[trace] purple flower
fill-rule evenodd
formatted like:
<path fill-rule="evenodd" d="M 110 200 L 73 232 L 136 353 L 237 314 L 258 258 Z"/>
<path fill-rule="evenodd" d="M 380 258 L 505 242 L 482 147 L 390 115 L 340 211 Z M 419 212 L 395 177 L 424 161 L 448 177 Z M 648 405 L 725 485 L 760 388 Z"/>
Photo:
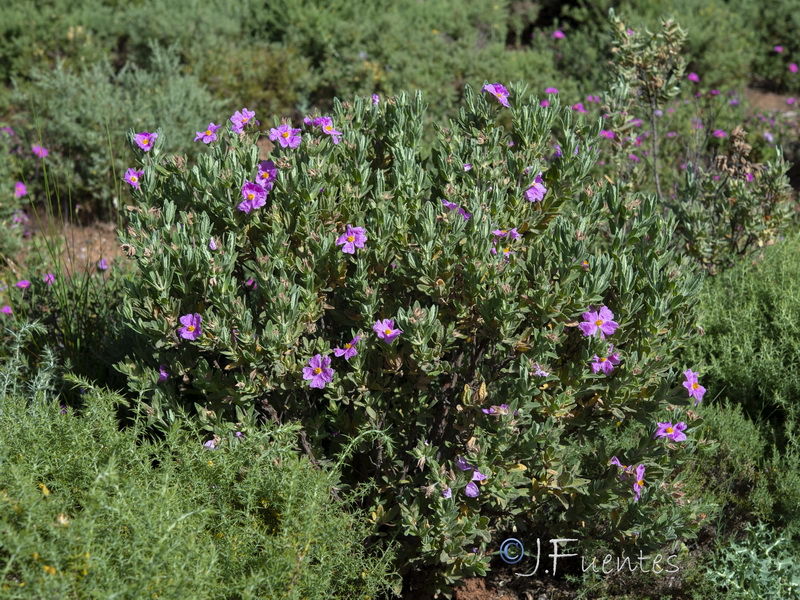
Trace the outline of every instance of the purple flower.
<path fill-rule="evenodd" d="M 474 482 L 470 481 L 467 485 L 465 489 L 465 494 L 467 497 L 474 498 L 479 495 L 479 488 Z"/>
<path fill-rule="evenodd" d="M 596 354 L 591 365 L 592 371 L 596 374 L 601 371 L 606 375 L 608 375 L 614 370 L 614 366 L 620 363 L 619 353 L 613 351 L 614 347 L 610 344 L 607 357 L 598 357 Z"/>
<path fill-rule="evenodd" d="M 210 250 L 214 251 L 217 249 L 217 245 L 213 237 L 211 238 L 210 238 L 208 246 Z"/>
<path fill-rule="evenodd" d="M 464 163 L 463 166 L 465 172 L 468 171 L 469 171 L 473 168 L 471 163 Z"/>
<path fill-rule="evenodd" d="M 699 83 L 700 79 L 698 75 L 691 71 L 687 77 L 688 80 L 693 82 L 695 83 Z"/>
<path fill-rule="evenodd" d="M 161 383 L 165 381 L 169 378 L 169 374 L 167 370 L 166 371 L 166 366 L 160 363 L 159 368 L 159 374 L 158 383 Z"/>
<path fill-rule="evenodd" d="M 338 357 L 344 356 L 345 360 L 348 360 L 357 354 L 356 346 L 362 336 L 356 335 L 351 342 L 345 344 L 343 348 L 335 348 L 334 351 L 335 356 Z"/>
<path fill-rule="evenodd" d="M 101 271 L 105 271 L 110 267 L 107 263 L 106 259 L 102 258 L 98 261 L 97 265 L 97 269 Z"/>
<path fill-rule="evenodd" d="M 27 189 L 25 184 L 21 181 L 17 181 L 15 185 L 15 194 L 16 198 L 21 198 L 27 194 Z"/>
<path fill-rule="evenodd" d="M 799 73 L 798 72 L 798 64 L 796 63 L 790 63 L 788 66 L 788 70 L 793 74 Z"/>
<path fill-rule="evenodd" d="M 452 494 L 451 488 L 448 485 L 442 492 L 442 496 L 446 499 L 447 499 L 451 498 Z"/>
<path fill-rule="evenodd" d="M 303 368 L 303 376 L 304 380 L 310 380 L 309 388 L 314 388 L 323 389 L 327 383 L 332 382 L 334 371 L 330 367 L 331 361 L 330 357 L 323 357 L 319 354 L 317 354 L 309 360 L 309 366 Z"/>
<path fill-rule="evenodd" d="M 198 339 L 202 333 L 201 325 L 202 319 L 201 314 L 195 313 L 193 314 L 186 314 L 180 318 L 180 323 L 184 326 L 178 329 L 178 332 L 181 338 L 193 341 Z"/>
<path fill-rule="evenodd" d="M 552 35 L 553 39 L 563 39 L 565 38 L 565 34 L 560 30 L 555 30 Z"/>
<path fill-rule="evenodd" d="M 661 437 L 667 437 L 676 442 L 684 441 L 688 438 L 683 432 L 687 427 L 686 422 L 680 422 L 673 426 L 671 422 L 664 422 L 666 423 L 658 422 L 658 429 L 654 436 L 655 440 Z"/>
<path fill-rule="evenodd" d="M 343 253 L 354 254 L 356 248 L 364 248 L 364 245 L 367 240 L 365 229 L 361 227 L 353 227 L 347 224 L 345 233 L 336 239 L 336 245 L 343 245 L 342 249 Z"/>
<path fill-rule="evenodd" d="M 572 106 L 572 110 L 575 111 L 580 112 L 578 113 L 588 114 L 588 112 L 585 108 L 583 104 L 584 103 L 579 102 L 578 103 Z"/>
<path fill-rule="evenodd" d="M 610 460 L 610 464 L 615 465 L 624 470 L 620 475 L 620 479 L 623 480 L 627 478 L 627 474 L 631 474 L 632 466 L 627 466 L 621 463 L 618 458 L 615 456 Z"/>
<path fill-rule="evenodd" d="M 613 131 L 609 130 L 601 130 L 600 132 L 600 136 L 609 139 L 614 139 L 615 135 Z"/>
<path fill-rule="evenodd" d="M 43 281 L 48 285 L 52 285 L 55 281 L 56 276 L 52 273 L 48 273 L 44 276 Z"/>
<path fill-rule="evenodd" d="M 782 53 L 784 49 L 783 48 L 783 47 L 779 45 L 775 45 L 773 49 L 776 53 Z"/>
<path fill-rule="evenodd" d="M 475 469 L 472 475 L 472 481 L 482 481 L 488 478 L 484 475 L 481 472 L 476 469 Z"/>
<path fill-rule="evenodd" d="M 203 444 L 204 447 L 211 450 L 216 450 L 216 443 L 214 439 L 211 439 Z"/>
<path fill-rule="evenodd" d="M 236 111 L 230 118 L 232 125 L 232 132 L 242 135 L 244 127 L 253 122 L 257 125 L 261 125 L 255 118 L 255 111 L 250 111 L 246 108 L 244 108 L 240 111 Z"/>
<path fill-rule="evenodd" d="M 441 201 L 445 208 L 449 209 L 450 210 L 455 210 L 459 208 L 458 204 L 453 202 L 450 202 L 444 199 L 441 200 Z"/>
<path fill-rule="evenodd" d="M 466 212 L 462 207 L 458 207 L 458 213 L 464 220 L 465 221 L 469 220 L 470 217 L 471 219 L 471 214 Z"/>
<path fill-rule="evenodd" d="M 485 91 L 491 94 L 496 97 L 500 104 L 506 107 L 510 107 L 508 100 L 508 98 L 510 95 L 509 91 L 502 85 L 498 83 L 493 84 L 488 84 L 483 87 L 483 91 Z"/>
<path fill-rule="evenodd" d="M 464 471 L 471 470 L 475 469 L 475 467 L 468 463 L 464 457 L 460 457 L 455 461 L 455 466 L 460 470 Z"/>
<path fill-rule="evenodd" d="M 665 134 L 667 138 L 672 138 L 677 136 L 678 135 L 677 132 L 673 131 L 669 131 Z"/>
<path fill-rule="evenodd" d="M 16 286 L 21 289 L 28 289 L 32 283 L 28 280 L 19 280 L 21 281 L 17 282 Z"/>
<path fill-rule="evenodd" d="M 277 173 L 277 168 L 273 161 L 269 160 L 259 162 L 258 168 L 257 183 L 265 189 L 265 190 L 270 191 L 274 185 Z"/>
<path fill-rule="evenodd" d="M 342 132 L 338 131 L 334 128 L 332 119 L 329 117 L 322 117 L 314 120 L 314 124 L 320 126 L 323 132 L 324 133 L 331 136 L 334 144 L 338 144 L 342 135 Z"/>
<path fill-rule="evenodd" d="M 549 107 L 549 101 L 545 99 L 545 100 L 540 101 L 540 106 L 545 108 L 548 107 Z"/>
<path fill-rule="evenodd" d="M 512 240 L 516 240 L 521 238 L 521 236 L 518 232 L 516 228 L 512 228 L 511 230 L 499 229 L 492 231 L 492 234 L 497 238 L 508 237 Z"/>
<path fill-rule="evenodd" d="M 218 139 L 215 132 L 222 126 L 216 125 L 212 122 L 208 126 L 206 130 L 196 132 L 196 137 L 193 141 L 202 141 L 207 144 Z"/>
<path fill-rule="evenodd" d="M 238 209 L 248 214 L 251 210 L 259 208 L 266 204 L 267 190 L 256 183 L 246 181 L 241 190 L 241 194 L 244 199 L 238 206 Z"/>
<path fill-rule="evenodd" d="M 134 168 L 129 168 L 126 172 L 124 176 L 124 180 L 137 190 L 140 186 L 140 180 L 144 173 L 143 171 L 138 171 Z"/>
<path fill-rule="evenodd" d="M 380 100 L 380 96 L 377 94 L 373 94 L 372 97 L 372 105 L 374 106 L 379 104 Z"/>
<path fill-rule="evenodd" d="M 695 397 L 695 406 L 701 402 L 706 389 L 698 383 L 698 374 L 693 372 L 692 370 L 688 370 L 683 373 L 686 378 L 682 385 L 687 389 L 690 397 Z"/>
<path fill-rule="evenodd" d="M 553 87 L 548 87 L 544 89 L 545 94 L 559 94 L 559 90 L 557 88 Z"/>
<path fill-rule="evenodd" d="M 634 153 L 630 153 L 628 159 L 636 163 L 640 162 L 641 159 L 635 154 Z"/>
<path fill-rule="evenodd" d="M 234 434 L 237 439 L 242 439 L 244 438 L 244 434 L 240 431 L 236 431 L 235 434 Z"/>
<path fill-rule="evenodd" d="M 5 126 L 1 128 L 0 127 L 0 132 L 5 133 L 8 137 L 13 137 L 15 134 L 12 128 Z"/>
<path fill-rule="evenodd" d="M 641 496 L 641 493 L 644 488 L 644 478 L 645 468 L 643 464 L 637 466 L 635 473 L 635 481 L 633 485 L 633 488 L 635 492 L 635 498 L 634 502 L 638 502 Z"/>
<path fill-rule="evenodd" d="M 600 311 L 590 311 L 584 312 L 582 316 L 584 320 L 579 326 L 585 337 L 590 337 L 599 332 L 601 339 L 605 339 L 605 335 L 612 335 L 618 327 L 618 323 L 615 322 L 613 313 L 605 306 L 601 306 Z"/>
<path fill-rule="evenodd" d="M 394 319 L 385 319 L 377 321 L 373 327 L 373 329 L 380 339 L 384 340 L 388 345 L 398 336 L 404 332 L 399 329 L 395 329 Z"/>
<path fill-rule="evenodd" d="M 38 157 L 43 159 L 48 156 L 49 152 L 46 148 L 38 145 L 32 145 L 31 149 L 33 154 Z"/>
<path fill-rule="evenodd" d="M 745 176 L 745 178 L 747 182 L 750 182 L 754 181 L 755 177 L 754 174 L 750 173 L 746 173 Z"/>
<path fill-rule="evenodd" d="M 540 363 L 534 363 L 533 367 L 534 369 L 533 375 L 541 377 L 545 377 L 549 376 L 549 373 L 542 368 L 539 364 Z"/>
<path fill-rule="evenodd" d="M 140 148 L 146 152 L 150 151 L 154 145 L 155 141 L 158 137 L 157 133 L 142 132 L 134 135 L 134 141 Z"/>
<path fill-rule="evenodd" d="M 788 105 L 792 105 L 796 102 L 796 98 L 795 97 L 791 97 L 786 100 L 786 104 Z"/>
<path fill-rule="evenodd" d="M 487 409 L 481 409 L 484 414 L 491 415 L 504 415 L 508 414 L 509 410 L 509 405 L 503 404 L 498 406 L 494 405 Z"/>
<path fill-rule="evenodd" d="M 727 137 L 727 133 L 723 130 L 718 129 L 714 131 L 712 135 L 715 137 L 719 138 L 723 138 Z"/>
<path fill-rule="evenodd" d="M 0 312 L 5 313 L 3 314 L 11 315 L 13 312 L 10 306 L 8 305 L 4 305 L 0 310 Z"/>
<path fill-rule="evenodd" d="M 272 142 L 278 140 L 282 147 L 295 148 L 301 143 L 300 129 L 293 129 L 290 124 L 284 124 L 276 128 L 270 129 L 269 137 Z"/>
<path fill-rule="evenodd" d="M 526 189 L 525 195 L 528 201 L 533 202 L 537 202 L 542 201 L 548 189 L 543 185 L 542 174 L 539 173 L 530 188 Z"/>

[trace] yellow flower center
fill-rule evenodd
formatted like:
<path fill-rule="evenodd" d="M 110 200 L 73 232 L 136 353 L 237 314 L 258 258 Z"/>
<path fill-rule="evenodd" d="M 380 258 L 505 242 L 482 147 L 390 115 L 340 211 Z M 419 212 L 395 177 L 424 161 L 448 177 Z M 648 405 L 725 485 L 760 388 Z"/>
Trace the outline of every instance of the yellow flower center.
<path fill-rule="evenodd" d="M 675 431 L 674 430 L 672 427 L 668 427 L 666 430 L 666 433 L 671 434 Z"/>
<path fill-rule="evenodd" d="M 699 385 L 697 382 L 696 382 L 692 384 L 692 389 L 694 390 L 698 389 Z"/>
<path fill-rule="evenodd" d="M 267 180 L 270 178 L 270 174 L 267 172 L 265 172 L 261 174 L 261 178 Z"/>
<path fill-rule="evenodd" d="M 607 357 L 602 357 L 604 358 L 600 358 L 600 362 L 603 363 L 601 362 L 605 362 L 607 361 Z"/>
<path fill-rule="evenodd" d="M 584 260 L 582 264 L 584 265 L 582 266 L 588 266 L 588 264 L 589 264 L 587 260 Z"/>
<path fill-rule="evenodd" d="M 148 138 L 146 138 L 141 142 L 145 145 L 149 145 L 150 141 Z"/>
<path fill-rule="evenodd" d="M 645 486 L 644 485 L 644 483 L 643 479 L 641 479 L 637 481 L 637 485 L 641 487 Z"/>
<path fill-rule="evenodd" d="M 283 138 L 288 138 L 290 136 L 290 132 L 289 131 L 285 131 L 281 134 Z"/>
<path fill-rule="evenodd" d="M 351 348 L 351 344 L 350 343 L 346 343 L 345 345 L 345 349 L 349 349 Z"/>
<path fill-rule="evenodd" d="M 247 199 L 249 200 L 253 200 L 255 196 L 254 193 L 250 192 L 249 194 L 248 192 Z"/>
<path fill-rule="evenodd" d="M 206 137 L 207 136 L 210 136 L 214 133 L 209 129 L 208 128 L 205 132 Z"/>
<path fill-rule="evenodd" d="M 241 122 L 243 123 L 241 124 L 247 124 L 249 120 L 249 116 L 248 118 L 243 118 Z"/>
<path fill-rule="evenodd" d="M 317 375 L 321 373 L 322 371 L 323 370 L 319 367 L 316 367 L 314 370 L 314 374 Z"/>
<path fill-rule="evenodd" d="M 349 242 L 353 242 L 355 238 L 351 235 L 346 237 L 348 243 Z"/>
<path fill-rule="evenodd" d="M 597 319 L 595 322 L 596 326 L 600 327 L 603 323 L 603 320 L 601 319 Z"/>
<path fill-rule="evenodd" d="M 190 325 L 186 327 L 188 332 L 193 332 L 195 329 L 196 328 L 192 325 Z"/>
<path fill-rule="evenodd" d="M 508 232 L 505 230 L 501 230 L 501 235 L 504 235 Z"/>
<path fill-rule="evenodd" d="M 387 328 L 384 331 L 385 335 L 391 335 L 392 331 L 391 329 Z"/>
<path fill-rule="evenodd" d="M 326 125 L 325 128 L 325 130 L 329 132 L 330 131 L 332 130 L 332 126 L 330 125 Z"/>
<path fill-rule="evenodd" d="M 133 175 L 130 177 L 130 181 L 134 183 L 138 181 L 138 180 L 137 176 Z"/>

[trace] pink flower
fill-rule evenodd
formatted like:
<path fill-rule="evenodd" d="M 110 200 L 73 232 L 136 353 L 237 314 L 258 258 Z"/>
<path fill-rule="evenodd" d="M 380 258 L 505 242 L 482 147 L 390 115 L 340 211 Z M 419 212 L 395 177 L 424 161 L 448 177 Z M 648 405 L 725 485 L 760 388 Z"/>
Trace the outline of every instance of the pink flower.
<path fill-rule="evenodd" d="M 661 437 L 667 437 L 673 441 L 678 442 L 686 440 L 687 436 L 683 432 L 687 427 L 686 422 L 680 422 L 673 426 L 671 422 L 667 422 L 663 423 L 659 422 L 657 431 L 654 435 L 655 440 Z"/>
<path fill-rule="evenodd" d="M 345 233 L 335 240 L 337 245 L 343 245 L 342 249 L 343 253 L 354 254 L 356 248 L 364 248 L 364 245 L 367 240 L 365 229 L 361 227 L 353 227 L 347 224 Z"/>
<path fill-rule="evenodd" d="M 33 154 L 39 158 L 44 158 L 48 156 L 49 152 L 46 148 L 38 145 L 33 145 L 31 148 Z"/>
<path fill-rule="evenodd" d="M 712 135 L 715 137 L 719 138 L 723 138 L 727 137 L 727 133 L 723 130 L 717 130 L 714 131 Z"/>
<path fill-rule="evenodd" d="M 372 97 L 372 105 L 374 106 L 379 104 L 380 102 L 380 96 L 377 94 L 373 94 Z"/>
<path fill-rule="evenodd" d="M 606 375 L 608 375 L 614 370 L 614 366 L 620 363 L 619 352 L 613 352 L 614 348 L 611 344 L 608 349 L 607 357 L 598 357 L 596 354 L 591 365 L 592 371 L 596 374 L 601 371 Z"/>
<path fill-rule="evenodd" d="M 158 133 L 150 133 L 145 131 L 141 133 L 134 135 L 134 141 L 140 148 L 146 152 L 149 152 L 152 148 L 155 142 L 158 137 Z"/>
<path fill-rule="evenodd" d="M 779 45 L 775 45 L 773 49 L 776 53 L 783 53 L 783 47 Z"/>
<path fill-rule="evenodd" d="M 798 64 L 796 63 L 790 63 L 788 66 L 788 70 L 792 73 L 794 74 L 798 73 Z"/>
<path fill-rule="evenodd" d="M 552 35 L 553 39 L 563 39 L 565 38 L 565 34 L 560 30 L 555 30 Z"/>
<path fill-rule="evenodd" d="M 270 191 L 274 185 L 277 174 L 277 168 L 273 161 L 269 160 L 259 162 L 258 168 L 257 183 L 263 188 L 268 191 Z"/>
<path fill-rule="evenodd" d="M 270 129 L 269 137 L 271 141 L 278 141 L 282 147 L 295 148 L 301 143 L 300 129 L 293 129 L 290 124 L 284 124 L 276 128 Z"/>
<path fill-rule="evenodd" d="M 196 137 L 193 141 L 202 141 L 207 144 L 218 139 L 215 132 L 222 126 L 216 125 L 212 122 L 208 126 L 206 130 L 196 132 Z"/>
<path fill-rule="evenodd" d="M 373 329 L 380 339 L 384 340 L 388 345 L 398 336 L 404 332 L 395 326 L 394 319 L 378 320 L 373 327 Z"/>
<path fill-rule="evenodd" d="M 52 273 L 48 273 L 44 276 L 43 281 L 48 285 L 52 285 L 55 281 L 55 275 Z"/>
<path fill-rule="evenodd" d="M 4 305 L 0 311 L 1 312 L 8 315 L 11 315 L 13 312 L 10 306 L 8 305 Z"/>
<path fill-rule="evenodd" d="M 588 112 L 585 108 L 583 104 L 584 103 L 579 102 L 578 103 L 572 106 L 572 110 L 580 113 L 587 114 Z"/>
<path fill-rule="evenodd" d="M 342 135 L 342 132 L 338 131 L 334 128 L 332 119 L 329 117 L 320 117 L 319 119 L 315 119 L 314 124 L 319 125 L 324 133 L 331 136 L 332 140 L 334 144 L 338 144 Z"/>
<path fill-rule="evenodd" d="M 178 332 L 181 338 L 193 341 L 198 339 L 202 333 L 201 325 L 202 319 L 201 314 L 196 313 L 192 314 L 186 314 L 180 318 L 180 322 L 184 327 L 179 328 Z"/>
<path fill-rule="evenodd" d="M 510 95 L 509 91 L 502 85 L 498 83 L 493 84 L 488 84 L 483 87 L 483 91 L 485 91 L 495 96 L 501 105 L 508 107 L 510 106 L 508 100 L 508 98 Z"/>
<path fill-rule="evenodd" d="M 134 168 L 129 168 L 126 172 L 124 176 L 124 180 L 137 190 L 140 186 L 140 180 L 144 173 L 143 171 L 137 170 Z"/>
<path fill-rule="evenodd" d="M 686 378 L 682 385 L 687 389 L 690 398 L 695 397 L 695 406 L 701 402 L 706 389 L 698 383 L 698 374 L 693 372 L 692 370 L 688 370 L 683 373 Z"/>
<path fill-rule="evenodd" d="M 244 108 L 240 111 L 236 111 L 230 118 L 230 122 L 232 123 L 232 132 L 242 135 L 244 127 L 252 123 L 260 126 L 260 122 L 255 119 L 255 111 L 250 111 L 246 108 Z"/>
<path fill-rule="evenodd" d="M 543 107 L 549 107 L 550 104 L 548 100 L 543 100 L 540 102 L 540 106 Z"/>
<path fill-rule="evenodd" d="M 31 286 L 31 282 L 28 280 L 19 280 L 21 281 L 17 282 L 16 286 L 21 289 L 27 289 Z"/>
<path fill-rule="evenodd" d="M 338 357 L 344 356 L 345 360 L 348 360 L 357 354 L 356 345 L 362 337 L 360 335 L 356 335 L 351 342 L 345 344 L 343 348 L 335 348 L 334 351 L 335 356 Z"/>
<path fill-rule="evenodd" d="M 525 195 L 528 201 L 533 202 L 537 202 L 542 201 L 548 189 L 543 185 L 542 174 L 539 173 L 530 188 L 526 189 Z"/>
<path fill-rule="evenodd" d="M 641 496 L 641 493 L 644 488 L 645 484 L 644 479 L 645 468 L 643 464 L 637 466 L 635 473 L 635 481 L 633 485 L 633 488 L 635 492 L 635 497 L 634 502 L 638 502 Z"/>
<path fill-rule="evenodd" d="M 600 132 L 600 136 L 609 139 L 614 139 L 615 135 L 613 131 L 609 130 L 601 130 Z"/>
<path fill-rule="evenodd" d="M 696 83 L 700 83 L 700 77 L 696 74 L 698 73 L 688 73 L 690 74 L 685 78 L 689 80 L 689 81 L 693 81 Z"/>
<path fill-rule="evenodd" d="M 548 87 L 544 89 L 546 95 L 547 94 L 558 94 L 559 92 L 559 90 L 557 88 L 553 87 Z"/>
<path fill-rule="evenodd" d="M 266 204 L 267 190 L 256 183 L 246 181 L 241 191 L 241 194 L 244 200 L 236 207 L 247 214 L 252 210 L 262 207 Z"/>
<path fill-rule="evenodd" d="M 160 363 L 159 368 L 159 376 L 158 383 L 161 383 L 165 381 L 169 378 L 169 374 L 167 370 L 166 371 L 166 366 Z"/>
<path fill-rule="evenodd" d="M 330 357 L 323 357 L 319 354 L 317 354 L 309 360 L 308 366 L 303 368 L 303 376 L 304 380 L 310 380 L 309 388 L 323 389 L 326 384 L 333 381 L 334 370 L 330 367 L 331 361 Z"/>
<path fill-rule="evenodd" d="M 27 194 L 27 189 L 25 184 L 21 181 L 17 181 L 15 185 L 15 194 L 16 198 L 21 198 Z"/>
<path fill-rule="evenodd" d="M 605 339 L 605 335 L 612 335 L 618 327 L 618 323 L 613 320 L 614 318 L 613 312 L 609 310 L 606 306 L 601 306 L 600 311 L 588 311 L 583 313 L 584 322 L 578 324 L 585 337 L 589 337 L 593 336 L 599 332 L 601 339 Z"/>

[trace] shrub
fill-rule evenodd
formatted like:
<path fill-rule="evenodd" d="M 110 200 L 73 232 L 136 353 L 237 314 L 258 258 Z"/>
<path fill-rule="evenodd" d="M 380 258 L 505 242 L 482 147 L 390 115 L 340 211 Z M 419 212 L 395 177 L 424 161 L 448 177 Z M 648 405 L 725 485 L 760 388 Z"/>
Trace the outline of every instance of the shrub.
<path fill-rule="evenodd" d="M 363 516 L 346 512 L 342 504 L 330 497 L 336 474 L 316 469 L 291 449 L 296 427 L 244 427 L 244 436 L 216 440 L 216 449 L 205 448 L 190 424 L 177 424 L 160 439 L 148 438 L 140 420 L 120 430 L 114 413 L 121 398 L 76 378 L 74 382 L 85 387 L 84 403 L 78 411 L 61 407 L 50 391 L 55 363 L 52 357 L 29 385 L 19 385 L 21 343 L 28 327 L 18 335 L 16 353 L 0 372 L 0 467 L 0 566 L 3 570 L 2 598 L 168 597 L 173 598 L 367 598 L 386 590 L 389 554 L 373 554 L 362 543 L 368 532 Z"/>
<path fill-rule="evenodd" d="M 166 158 L 159 145 L 141 155 L 142 183 L 130 208 L 131 227 L 120 238 L 142 272 L 128 289 L 123 315 L 141 343 L 120 368 L 155 419 L 169 421 L 170 413 L 191 405 L 210 428 L 225 429 L 238 407 L 253 407 L 277 421 L 302 423 L 301 446 L 316 457 L 347 461 L 349 486 L 374 481 L 379 486 L 368 502 L 377 533 L 401 538 L 403 570 L 433 569 L 436 586 L 443 590 L 464 574 L 485 572 L 494 533 L 515 529 L 528 532 L 546 528 L 651 544 L 691 532 L 683 513 L 655 482 L 666 480 L 692 450 L 691 442 L 670 452 L 654 440 L 655 416 L 672 404 L 671 419 L 680 420 L 686 390 L 673 388 L 674 366 L 669 357 L 691 334 L 690 309 L 698 281 L 687 264 L 667 249 L 674 223 L 661 219 L 653 197 L 621 196 L 617 187 L 592 184 L 587 178 L 599 129 L 574 120 L 571 111 L 526 98 L 523 87 L 512 87 L 510 111 L 498 111 L 496 99 L 465 90 L 465 109 L 438 133 L 430 161 L 420 154 L 424 103 L 421 96 L 337 104 L 330 124 L 342 139 L 325 134 L 324 121 L 309 120 L 296 148 L 276 147 L 272 162 L 260 163 L 252 130 L 218 140 L 190 167 Z M 578 326 L 582 313 L 610 305 L 621 326 L 610 341 L 583 337 Z M 607 460 L 624 449 L 626 462 L 647 464 L 650 481 L 641 503 Z M 606 358 L 611 341 L 624 359 L 611 377 L 591 373 L 594 354 Z M 600 430 L 630 431 L 630 446 L 597 442 Z M 259 169 L 268 175 L 266 199 L 244 185 L 257 179 Z M 344 349 L 358 335 L 355 357 L 332 357 L 334 346 Z M 543 162 L 555 138 L 564 150 L 559 159 Z M 363 245 L 347 227 L 363 227 L 367 237 Z M 469 477 L 476 476 L 463 460 L 487 477 L 479 486 Z M 509 131 L 495 124 L 499 114 L 510 121 Z M 351 234 L 354 254 L 342 252 Z M 171 378 L 159 383 L 160 364 Z M 352 458 L 339 458 L 344 448 L 355 452 Z"/>

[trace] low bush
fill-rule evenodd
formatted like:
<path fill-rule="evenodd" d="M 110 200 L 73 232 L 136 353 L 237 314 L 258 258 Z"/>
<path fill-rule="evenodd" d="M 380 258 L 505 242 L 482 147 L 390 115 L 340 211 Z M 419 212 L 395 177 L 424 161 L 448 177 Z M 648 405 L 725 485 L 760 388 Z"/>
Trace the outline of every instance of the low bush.
<path fill-rule="evenodd" d="M 150 438 L 139 419 L 120 431 L 115 408 L 124 399 L 77 378 L 71 381 L 84 387 L 83 403 L 77 410 L 61 406 L 52 392 L 57 365 L 52 356 L 41 364 L 36 377 L 28 381 L 20 346 L 34 325 L 22 328 L 0 374 L 0 568 L 3 572 L 0 594 L 3 598 L 143 598 L 228 598 L 347 599 L 372 597 L 388 589 L 389 553 L 376 553 L 362 544 L 369 532 L 364 516 L 351 512 L 331 495 L 337 474 L 317 469 L 291 449 L 297 427 L 259 427 L 243 424 L 244 433 L 204 442 L 189 422 L 177 423 L 160 438 Z"/>

